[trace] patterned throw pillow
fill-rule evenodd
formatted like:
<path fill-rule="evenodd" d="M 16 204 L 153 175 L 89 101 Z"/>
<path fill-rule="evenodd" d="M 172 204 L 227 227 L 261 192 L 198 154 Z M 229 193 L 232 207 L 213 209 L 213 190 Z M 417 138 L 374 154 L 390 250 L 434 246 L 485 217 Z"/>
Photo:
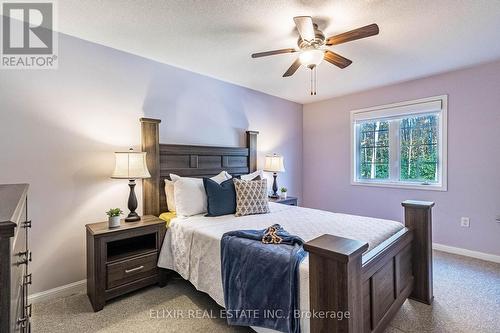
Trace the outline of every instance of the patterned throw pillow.
<path fill-rule="evenodd" d="M 234 184 L 236 192 L 236 216 L 240 216 L 256 214 L 270 213 L 268 202 L 267 193 L 267 179 L 247 181 L 238 179 L 234 179 Z"/>

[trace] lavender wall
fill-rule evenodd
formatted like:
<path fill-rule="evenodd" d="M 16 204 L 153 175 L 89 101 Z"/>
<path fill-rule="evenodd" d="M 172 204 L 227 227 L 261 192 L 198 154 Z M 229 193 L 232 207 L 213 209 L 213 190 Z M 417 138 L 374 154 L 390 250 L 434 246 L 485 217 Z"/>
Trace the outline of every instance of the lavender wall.
<path fill-rule="evenodd" d="M 401 201 L 408 199 L 428 200 L 435 201 L 433 233 L 434 242 L 451 246 L 500 255 L 500 224 L 494 220 L 500 213 L 500 61 L 479 66 L 336 98 L 304 106 L 303 137 L 303 177 L 304 181 L 303 200 L 306 206 L 334 211 L 392 219 L 402 221 Z M 444 94 L 449 95 L 448 123 L 448 192 L 353 186 L 350 183 L 350 134 L 349 111 L 362 108 Z M 460 227 L 460 216 L 471 217 L 471 228 Z"/>
<path fill-rule="evenodd" d="M 32 291 L 37 292 L 85 279 L 85 224 L 105 220 L 105 211 L 111 207 L 126 209 L 128 190 L 127 182 L 108 179 L 114 167 L 114 151 L 140 146 L 140 116 L 162 118 L 161 131 L 162 141 L 172 143 L 206 144 L 236 146 L 243 144 L 245 129 L 259 130 L 258 147 L 261 167 L 265 153 L 280 152 L 285 156 L 287 172 L 280 177 L 282 184 L 288 186 L 292 194 L 301 195 L 302 117 L 302 105 L 290 102 L 264 94 L 61 34 L 59 45 L 60 66 L 58 70 L 0 71 L 0 183 L 26 182 L 31 184 L 29 209 L 33 222 L 32 236 L 34 285 Z M 140 184 L 136 190 L 140 197 Z"/>

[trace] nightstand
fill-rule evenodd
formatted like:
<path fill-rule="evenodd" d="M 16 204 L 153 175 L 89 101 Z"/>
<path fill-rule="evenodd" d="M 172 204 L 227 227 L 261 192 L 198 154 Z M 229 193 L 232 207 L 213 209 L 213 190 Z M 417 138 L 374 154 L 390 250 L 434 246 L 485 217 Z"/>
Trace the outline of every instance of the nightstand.
<path fill-rule="evenodd" d="M 298 205 L 298 201 L 297 197 L 288 196 L 286 199 L 278 198 L 269 198 L 269 202 L 273 202 L 287 205 L 296 206 Z"/>
<path fill-rule="evenodd" d="M 166 229 L 165 222 L 154 216 L 143 216 L 139 222 L 126 222 L 122 219 L 120 227 L 112 229 L 108 228 L 108 222 L 95 223 L 86 225 L 87 269 L 87 293 L 95 312 L 100 311 L 108 300 L 124 294 L 159 282 L 159 270 L 156 265 Z"/>

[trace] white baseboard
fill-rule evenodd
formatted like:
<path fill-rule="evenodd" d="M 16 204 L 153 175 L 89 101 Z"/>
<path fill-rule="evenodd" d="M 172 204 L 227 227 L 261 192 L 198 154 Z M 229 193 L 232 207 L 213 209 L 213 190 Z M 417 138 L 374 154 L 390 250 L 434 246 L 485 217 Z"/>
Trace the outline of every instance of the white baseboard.
<path fill-rule="evenodd" d="M 471 250 L 455 247 L 440 244 L 436 243 L 433 243 L 433 249 L 454 254 L 470 257 L 493 262 L 500 263 L 500 256 Z"/>
<path fill-rule="evenodd" d="M 59 297 L 63 297 L 68 296 L 79 293 L 84 292 L 86 288 L 86 279 L 79 281 L 68 284 L 44 291 L 30 295 L 28 298 L 30 303 L 37 303 L 52 299 Z"/>

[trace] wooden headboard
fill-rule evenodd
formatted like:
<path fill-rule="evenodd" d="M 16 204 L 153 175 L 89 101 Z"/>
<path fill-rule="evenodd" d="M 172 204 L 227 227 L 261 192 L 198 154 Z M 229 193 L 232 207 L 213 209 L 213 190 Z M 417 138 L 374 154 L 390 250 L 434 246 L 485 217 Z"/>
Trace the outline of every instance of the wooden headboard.
<path fill-rule="evenodd" d="M 141 118 L 142 151 L 146 152 L 147 166 L 152 178 L 143 180 L 143 215 L 158 215 L 168 210 L 164 187 L 164 179 L 169 178 L 169 174 L 173 173 L 180 176 L 197 177 L 209 177 L 217 174 L 224 170 L 235 176 L 257 171 L 257 131 L 246 131 L 246 147 L 229 147 L 163 144 L 159 142 L 159 125 L 162 120 L 146 118 Z"/>

